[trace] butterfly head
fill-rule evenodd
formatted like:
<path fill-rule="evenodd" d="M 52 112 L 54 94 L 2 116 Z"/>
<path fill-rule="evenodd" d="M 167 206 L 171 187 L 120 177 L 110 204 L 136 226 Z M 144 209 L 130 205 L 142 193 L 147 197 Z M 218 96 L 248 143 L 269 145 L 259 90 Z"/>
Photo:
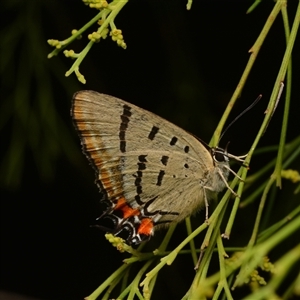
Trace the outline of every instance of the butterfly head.
<path fill-rule="evenodd" d="M 215 165 L 218 165 L 223 163 L 228 164 L 229 160 L 228 152 L 227 151 L 227 146 L 225 149 L 217 147 L 212 147 L 214 148 L 210 148 L 210 153 L 213 159 Z"/>
<path fill-rule="evenodd" d="M 237 156 L 230 154 L 227 150 L 229 142 L 225 148 L 225 149 L 218 147 L 210 147 L 207 145 L 205 145 L 209 152 L 211 156 L 215 167 L 213 172 L 211 172 L 210 182 L 212 183 L 208 189 L 217 192 L 219 192 L 223 190 L 226 185 L 230 189 L 233 194 L 235 194 L 229 186 L 227 182 L 229 176 L 229 172 L 241 179 L 230 167 L 229 161 L 235 161 L 242 165 L 246 167 L 243 163 L 246 156 Z"/>
<path fill-rule="evenodd" d="M 247 157 L 247 154 L 242 156 L 236 156 L 229 153 L 228 153 L 227 149 L 229 145 L 229 141 L 227 144 L 225 148 L 224 149 L 217 146 L 215 147 L 210 147 L 208 144 L 204 143 L 201 139 L 201 141 L 206 148 L 210 153 L 213 160 L 215 166 L 225 165 L 229 166 L 229 161 L 235 161 L 241 164 L 242 166 L 246 167 L 248 166 L 244 165 L 245 158 Z"/>

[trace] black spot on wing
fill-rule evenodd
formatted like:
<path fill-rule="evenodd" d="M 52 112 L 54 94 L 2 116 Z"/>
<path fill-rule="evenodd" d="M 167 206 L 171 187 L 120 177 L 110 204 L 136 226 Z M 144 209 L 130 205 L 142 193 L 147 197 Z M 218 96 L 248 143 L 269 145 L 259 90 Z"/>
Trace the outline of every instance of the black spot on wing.
<path fill-rule="evenodd" d="M 141 185 L 142 179 L 142 175 L 144 174 L 140 171 L 137 171 L 137 175 L 135 175 L 136 179 L 135 180 L 135 185 L 137 186 Z"/>
<path fill-rule="evenodd" d="M 159 130 L 159 127 L 153 126 L 148 136 L 149 139 L 152 140 L 156 137 L 155 136 Z"/>
<path fill-rule="evenodd" d="M 142 171 L 146 169 L 146 165 L 147 159 L 146 160 L 147 155 L 139 155 L 138 158 L 138 163 L 137 161 L 138 168 L 137 172 L 133 176 L 136 178 L 134 183 L 136 187 L 136 191 L 137 195 L 135 195 L 135 199 L 136 201 L 139 205 L 143 205 L 144 203 L 141 199 L 140 194 L 142 194 L 142 181 L 143 173 Z"/>
<path fill-rule="evenodd" d="M 156 185 L 159 186 L 161 186 L 163 178 L 165 174 L 165 171 L 161 170 L 160 170 L 157 180 L 157 181 Z"/>
<path fill-rule="evenodd" d="M 138 187 L 137 185 L 136 191 L 137 189 L 137 194 L 141 194 L 142 192 L 142 187 L 140 184 Z"/>
<path fill-rule="evenodd" d="M 119 131 L 120 146 L 120 150 L 122 153 L 126 152 L 126 131 L 128 127 L 128 123 L 130 122 L 130 118 L 132 114 L 130 110 L 131 110 L 131 107 L 125 104 L 123 107 L 123 112 L 121 116 L 120 115 L 121 121 Z"/>
<path fill-rule="evenodd" d="M 158 211 L 155 211 L 151 213 L 148 211 L 148 207 L 159 197 L 157 196 L 154 197 L 148 201 L 147 202 L 144 207 L 143 210 L 145 216 L 149 216 L 157 214 Z"/>
<path fill-rule="evenodd" d="M 141 199 L 139 195 L 136 195 L 135 198 L 136 202 L 140 205 L 143 205 L 144 203 L 145 202 L 141 201 Z"/>
<path fill-rule="evenodd" d="M 170 145 L 173 146 L 175 145 L 178 140 L 178 138 L 174 136 L 174 138 L 173 136 L 170 142 Z"/>
<path fill-rule="evenodd" d="M 138 167 L 138 170 L 141 171 L 146 169 L 146 164 L 147 160 L 146 159 L 147 155 L 139 155 L 138 158 L 139 162 L 137 163 Z"/>
<path fill-rule="evenodd" d="M 146 164 L 141 162 L 138 162 L 138 170 L 141 171 L 146 169 Z"/>
<path fill-rule="evenodd" d="M 146 155 L 139 155 L 138 158 L 139 162 L 147 162 L 146 157 L 148 156 Z"/>
<path fill-rule="evenodd" d="M 167 165 L 169 158 L 168 156 L 162 156 L 161 161 L 163 165 L 167 166 Z"/>

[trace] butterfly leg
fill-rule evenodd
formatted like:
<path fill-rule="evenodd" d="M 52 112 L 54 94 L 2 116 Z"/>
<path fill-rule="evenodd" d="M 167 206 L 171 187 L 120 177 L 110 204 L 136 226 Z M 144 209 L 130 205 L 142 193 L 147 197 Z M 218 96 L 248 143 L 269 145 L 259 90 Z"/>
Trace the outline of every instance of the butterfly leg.
<path fill-rule="evenodd" d="M 240 197 L 228 184 L 225 178 L 220 170 L 218 170 L 218 173 L 219 175 L 222 179 L 227 188 L 229 189 L 234 196 L 239 197 Z"/>
<path fill-rule="evenodd" d="M 209 209 L 208 211 L 209 205 L 206 192 L 206 187 L 204 187 L 204 194 L 205 210 L 205 222 L 207 222 L 209 214 Z"/>

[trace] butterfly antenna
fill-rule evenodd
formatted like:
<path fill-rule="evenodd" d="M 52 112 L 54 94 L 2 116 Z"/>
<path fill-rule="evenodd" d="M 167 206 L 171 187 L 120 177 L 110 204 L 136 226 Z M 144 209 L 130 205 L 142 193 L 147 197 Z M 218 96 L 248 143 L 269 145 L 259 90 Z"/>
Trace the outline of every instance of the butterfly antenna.
<path fill-rule="evenodd" d="M 219 141 L 220 143 L 220 141 L 229 128 L 240 118 L 248 111 L 254 107 L 260 100 L 262 97 L 262 95 L 260 94 L 253 103 L 249 106 L 234 119 L 226 128 L 221 135 Z"/>

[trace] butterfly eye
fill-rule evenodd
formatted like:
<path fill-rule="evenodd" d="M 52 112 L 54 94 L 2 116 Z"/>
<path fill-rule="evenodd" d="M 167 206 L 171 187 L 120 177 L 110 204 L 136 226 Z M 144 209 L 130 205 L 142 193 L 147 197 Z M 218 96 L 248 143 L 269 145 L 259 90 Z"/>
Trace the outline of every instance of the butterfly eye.
<path fill-rule="evenodd" d="M 219 162 L 221 162 L 225 161 L 225 158 L 223 154 L 221 153 L 216 152 L 214 156 L 214 159 Z"/>
<path fill-rule="evenodd" d="M 228 157 L 223 153 L 225 152 L 220 152 L 216 151 L 215 153 L 214 151 L 213 157 L 216 162 L 223 162 L 228 161 Z"/>

